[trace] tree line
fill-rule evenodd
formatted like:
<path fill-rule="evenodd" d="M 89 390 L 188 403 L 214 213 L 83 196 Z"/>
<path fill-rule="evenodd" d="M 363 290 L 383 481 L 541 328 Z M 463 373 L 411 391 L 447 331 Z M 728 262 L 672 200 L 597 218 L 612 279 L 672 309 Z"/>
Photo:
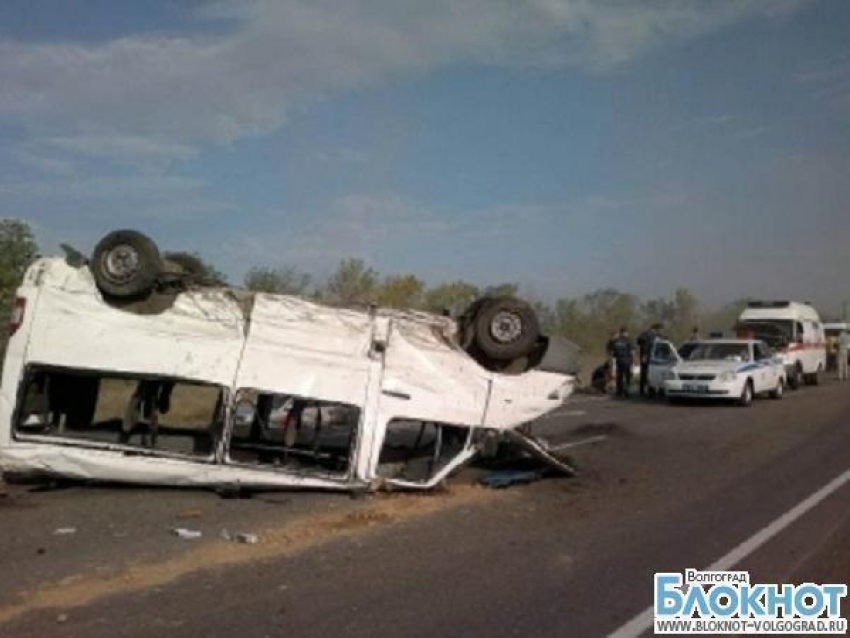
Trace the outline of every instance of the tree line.
<path fill-rule="evenodd" d="M 669 297 L 647 299 L 613 288 L 597 290 L 578 297 L 567 297 L 551 302 L 527 296 L 516 283 L 506 282 L 483 286 L 461 279 L 429 285 L 415 274 L 381 274 L 361 259 L 347 258 L 340 261 L 330 277 L 319 279 L 293 265 L 273 267 L 258 266 L 250 269 L 241 285 L 255 292 L 297 295 L 318 301 L 344 305 L 373 303 L 383 307 L 415 309 L 456 316 L 481 295 L 525 297 L 535 307 L 544 330 L 548 335 L 565 337 L 577 343 L 590 356 L 601 356 L 606 342 L 618 327 L 626 326 L 635 334 L 655 322 L 663 323 L 667 336 L 676 342 L 683 341 L 697 326 L 704 336 L 713 331 L 730 329 L 748 299 L 737 300 L 718 309 L 704 309 L 694 294 L 686 288 L 679 288 Z M 8 317 L 12 310 L 15 292 L 27 267 L 39 256 L 39 248 L 31 228 L 25 221 L 0 218 L 0 316 Z M 165 255 L 217 281 L 226 282 L 224 273 L 195 253 L 165 253 Z M 0 346 L 2 351 L 6 339 L 4 331 Z"/>
<path fill-rule="evenodd" d="M 382 307 L 414 309 L 457 316 L 480 296 L 520 296 L 533 304 L 546 335 L 565 337 L 577 343 L 586 353 L 601 354 L 607 341 L 618 328 L 627 326 L 635 335 L 655 323 L 662 323 L 664 335 L 679 343 L 689 337 L 696 327 L 704 337 L 713 332 L 730 330 L 749 301 L 746 297 L 717 308 L 705 309 L 690 289 L 678 288 L 671 296 L 643 300 L 635 295 L 613 288 L 600 289 L 578 297 L 565 297 L 551 303 L 524 293 L 519 285 L 511 282 L 482 286 L 460 279 L 429 286 L 415 274 L 398 274 L 382 275 L 368 266 L 363 260 L 350 258 L 342 260 L 329 278 L 321 281 L 291 265 L 276 267 L 254 267 L 247 273 L 244 286 L 253 291 L 304 296 L 315 300 L 341 304 L 374 303 Z"/>

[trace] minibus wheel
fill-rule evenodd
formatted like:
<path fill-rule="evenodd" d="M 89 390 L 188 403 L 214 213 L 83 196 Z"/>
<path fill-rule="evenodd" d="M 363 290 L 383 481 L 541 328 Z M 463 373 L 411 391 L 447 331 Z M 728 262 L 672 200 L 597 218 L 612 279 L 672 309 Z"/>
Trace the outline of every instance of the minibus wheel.
<path fill-rule="evenodd" d="M 144 297 L 151 292 L 161 271 L 162 265 L 160 254 L 155 242 L 143 234 L 132 230 L 118 230 L 107 235 L 96 245 L 90 265 L 95 281 L 100 291 L 106 296 L 118 299 L 132 299 Z"/>
<path fill-rule="evenodd" d="M 504 297 L 490 300 L 482 304 L 477 310 L 473 319 L 473 330 L 475 343 L 482 353 L 495 360 L 504 362 L 527 356 L 534 348 L 540 336 L 540 330 L 538 320 L 534 311 L 526 302 L 510 297 Z"/>

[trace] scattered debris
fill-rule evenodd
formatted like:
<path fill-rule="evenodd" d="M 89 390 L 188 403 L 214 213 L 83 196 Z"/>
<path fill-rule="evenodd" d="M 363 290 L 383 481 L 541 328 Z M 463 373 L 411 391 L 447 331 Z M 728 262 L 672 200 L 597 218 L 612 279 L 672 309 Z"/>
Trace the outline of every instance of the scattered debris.
<path fill-rule="evenodd" d="M 62 527 L 58 528 L 54 531 L 54 535 L 60 536 L 65 535 L 72 535 L 77 532 L 77 528 L 73 527 Z"/>
<path fill-rule="evenodd" d="M 223 529 L 220 535 L 223 540 L 244 544 L 254 545 L 259 543 L 259 538 L 257 534 L 249 533 L 233 533 L 226 529 Z"/>
<path fill-rule="evenodd" d="M 202 537 L 202 532 L 198 530 L 194 530 L 185 528 L 173 528 L 172 533 L 182 539 L 187 540 L 195 540 Z"/>
<path fill-rule="evenodd" d="M 560 475 L 571 477 L 577 476 L 578 471 L 568 458 L 556 457 L 546 441 L 529 435 L 522 432 L 509 430 L 503 433 L 503 438 L 516 448 L 521 451 L 523 456 L 535 459 L 541 466 L 541 470 L 546 469 L 556 472 Z"/>
<path fill-rule="evenodd" d="M 61 624 L 67 622 L 68 618 L 68 614 L 59 614 L 56 618 L 56 622 Z"/>
<path fill-rule="evenodd" d="M 178 515 L 178 519 L 182 520 L 202 518 L 203 511 L 199 509 L 187 509 L 182 511 Z"/>
<path fill-rule="evenodd" d="M 491 488 L 501 489 L 515 485 L 526 484 L 537 481 L 543 478 L 543 473 L 540 471 L 529 471 L 501 470 L 490 473 L 479 480 L 482 484 Z"/>

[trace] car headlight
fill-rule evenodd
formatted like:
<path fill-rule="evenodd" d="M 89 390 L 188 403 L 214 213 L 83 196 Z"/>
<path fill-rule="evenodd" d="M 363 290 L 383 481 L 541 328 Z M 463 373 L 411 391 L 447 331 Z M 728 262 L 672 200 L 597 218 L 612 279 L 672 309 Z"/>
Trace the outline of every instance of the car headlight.
<path fill-rule="evenodd" d="M 730 371 L 721 373 L 718 377 L 718 381 L 726 383 L 735 381 L 737 377 L 737 373 Z"/>
<path fill-rule="evenodd" d="M 678 380 L 678 375 L 675 370 L 669 370 L 664 373 L 663 378 L 664 381 L 674 380 Z"/>

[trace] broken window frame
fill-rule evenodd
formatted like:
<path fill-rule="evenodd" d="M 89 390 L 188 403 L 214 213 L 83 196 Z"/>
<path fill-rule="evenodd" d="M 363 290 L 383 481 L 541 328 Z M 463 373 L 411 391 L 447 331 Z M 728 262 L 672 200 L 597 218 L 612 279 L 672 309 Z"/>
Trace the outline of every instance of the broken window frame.
<path fill-rule="evenodd" d="M 16 395 L 16 408 L 13 413 L 13 427 L 10 434 L 12 441 L 120 453 L 124 456 L 151 457 L 171 459 L 185 462 L 212 465 L 222 463 L 222 445 L 227 425 L 231 419 L 231 393 L 228 387 L 208 382 L 164 375 L 69 367 L 29 362 L 24 367 Z M 81 376 L 94 375 L 111 379 L 133 381 L 159 381 L 212 388 L 219 390 L 222 403 L 220 419 L 225 420 L 218 439 L 213 441 L 212 451 L 209 455 L 189 454 L 162 449 L 144 447 L 127 443 L 99 441 L 91 439 L 39 434 L 29 434 L 20 430 L 21 422 L 26 404 L 26 395 L 35 372 L 42 372 Z"/>
<path fill-rule="evenodd" d="M 442 423 L 421 419 L 395 415 L 386 418 L 380 444 L 377 451 L 377 458 L 374 469 L 374 473 L 378 480 L 388 485 L 404 489 L 421 490 L 432 488 L 444 480 L 453 472 L 473 458 L 478 452 L 476 441 L 479 428 L 462 424 Z M 380 476 L 380 463 L 381 455 L 387 442 L 389 428 L 394 421 L 420 421 L 424 427 L 430 423 L 437 427 L 438 439 L 432 459 L 434 465 L 439 460 L 442 444 L 444 426 L 468 430 L 463 444 L 456 454 L 435 470 L 433 465 L 428 477 L 420 481 Z"/>
<path fill-rule="evenodd" d="M 341 473 L 326 472 L 311 468 L 296 469 L 290 466 L 279 466 L 241 461 L 232 458 L 233 431 L 236 426 L 236 413 L 240 402 L 239 397 L 242 392 L 253 392 L 275 396 L 283 396 L 310 401 L 335 402 L 294 395 L 281 391 L 269 391 L 252 388 L 237 388 L 228 404 L 229 413 L 221 438 L 222 464 L 234 468 L 271 473 L 283 476 L 287 475 L 298 478 L 313 478 L 341 484 L 349 484 L 356 478 L 358 461 L 367 417 L 367 407 L 363 404 L 346 403 L 341 401 L 337 402 L 339 405 L 358 409 L 358 418 L 349 442 L 346 470 Z M 256 414 L 257 404 L 251 404 Z M 301 454 L 302 450 L 290 450 Z"/>

